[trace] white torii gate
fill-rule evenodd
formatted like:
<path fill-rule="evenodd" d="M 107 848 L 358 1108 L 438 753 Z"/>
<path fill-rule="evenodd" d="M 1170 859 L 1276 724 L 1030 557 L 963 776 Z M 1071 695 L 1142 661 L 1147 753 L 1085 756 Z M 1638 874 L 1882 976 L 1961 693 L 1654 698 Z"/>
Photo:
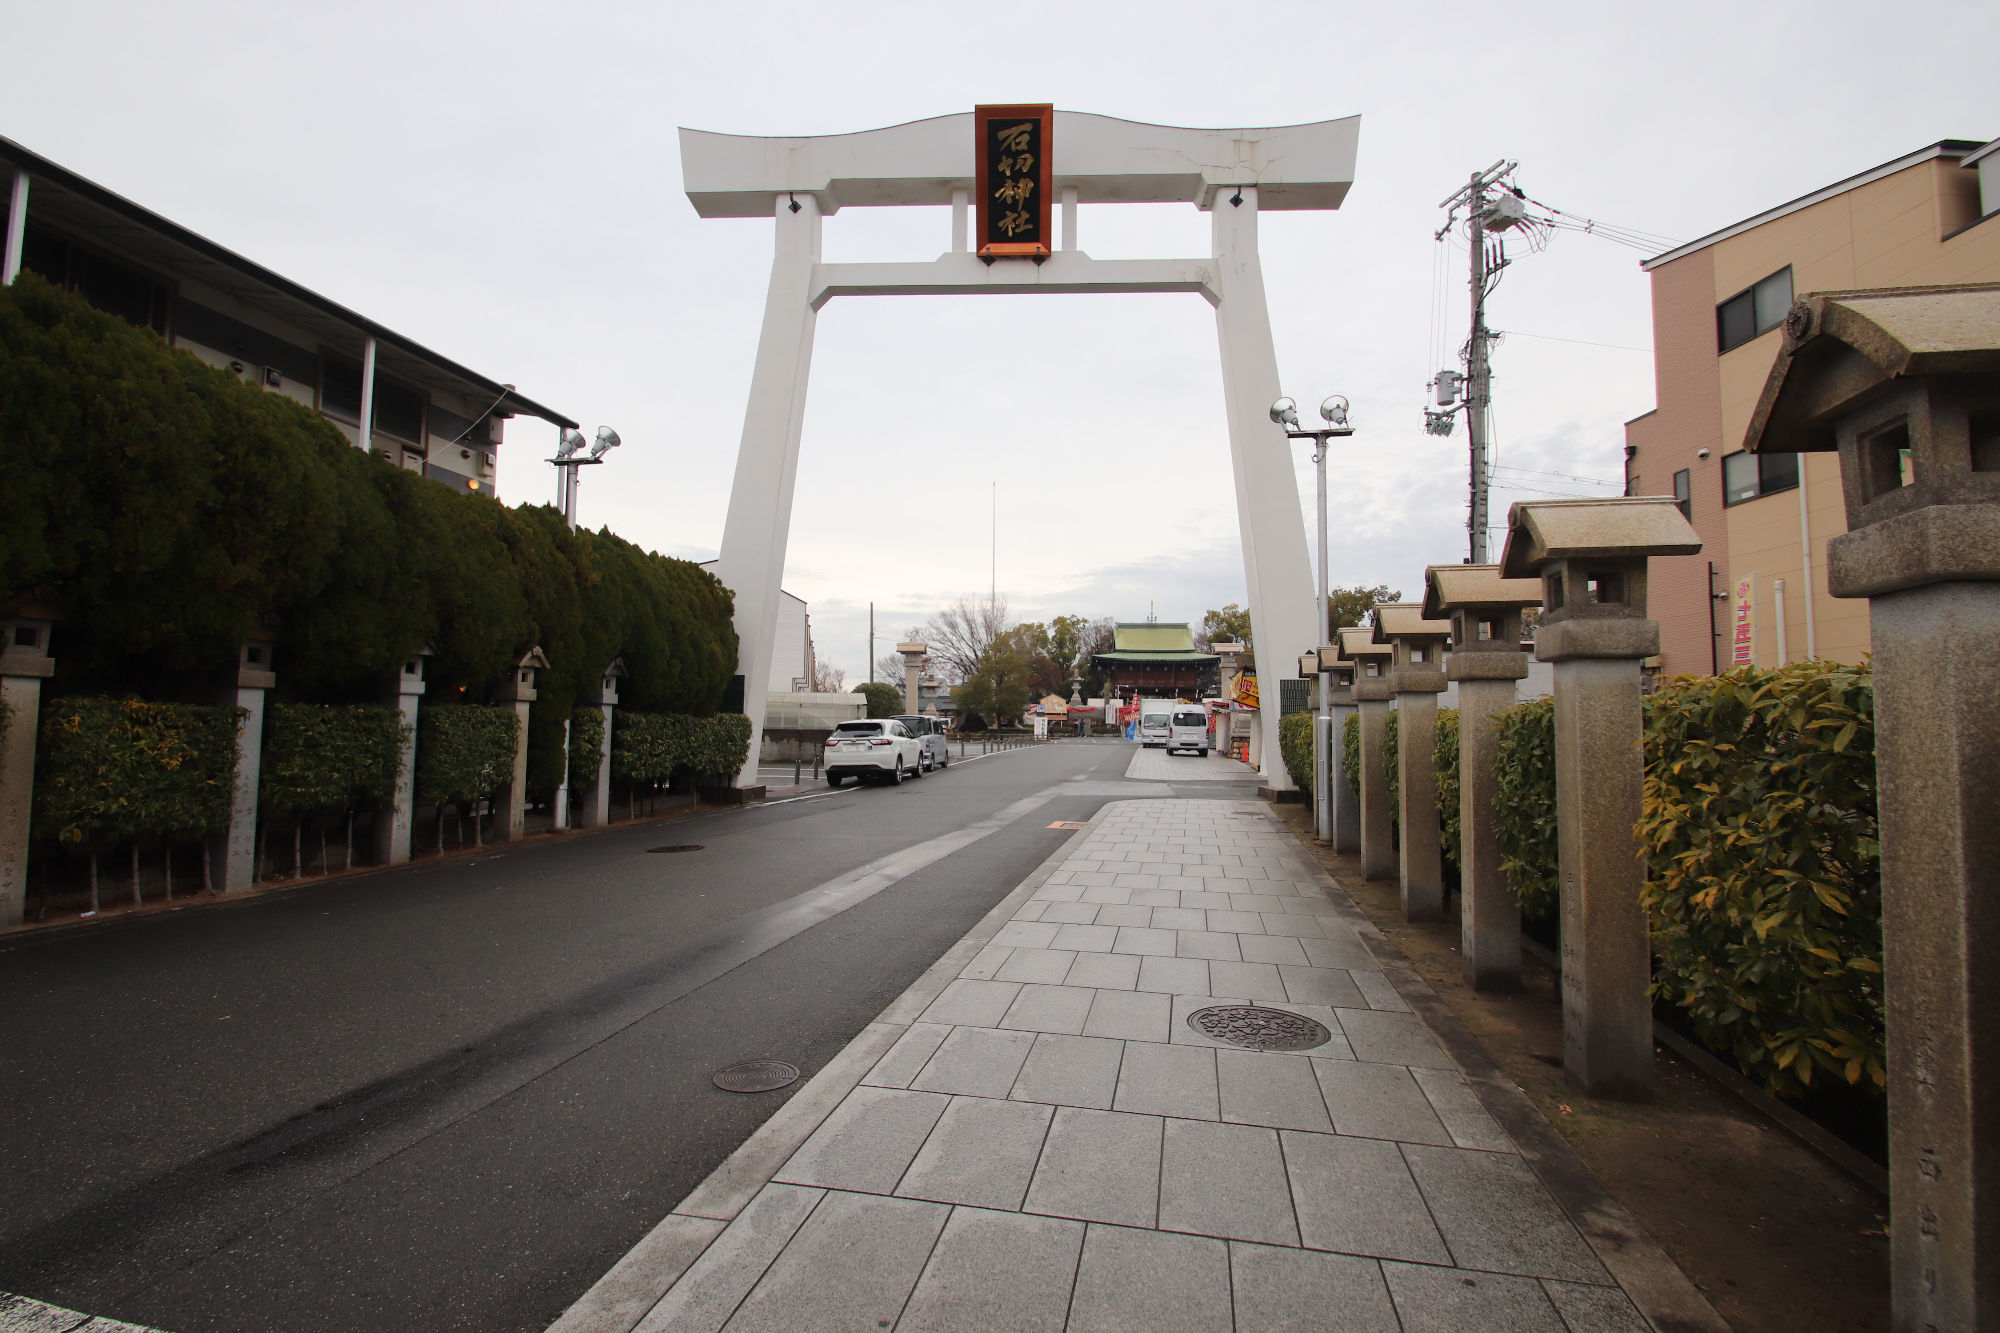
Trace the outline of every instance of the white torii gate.
<path fill-rule="evenodd" d="M 1258 211 L 1338 208 L 1352 183 L 1359 117 L 1277 128 L 1204 130 L 1151 125 L 1085 113 L 1056 111 L 1051 139 L 1052 194 L 1061 201 L 1061 245 L 1040 264 L 1022 257 L 984 261 L 969 243 L 968 215 L 974 181 L 974 115 L 967 111 L 854 134 L 769 139 L 680 129 L 684 187 L 700 217 L 774 217 L 775 255 L 717 572 L 734 594 L 739 663 L 754 742 L 737 784 L 755 784 L 817 311 L 836 295 L 1137 292 L 1198 292 L 1215 308 L 1243 557 L 1261 680 L 1262 776 L 1269 788 L 1292 787 L 1276 742 L 1281 677 L 1300 654 L 1318 645 L 1323 618 L 1312 577 L 1289 441 L 1266 413 L 1280 390 L 1257 244 Z M 1075 246 L 1078 203 L 1185 202 L 1212 213 L 1212 256 L 1197 259 L 1093 260 Z M 820 218 L 848 206 L 947 205 L 953 208 L 952 249 L 929 262 L 822 263 Z"/>

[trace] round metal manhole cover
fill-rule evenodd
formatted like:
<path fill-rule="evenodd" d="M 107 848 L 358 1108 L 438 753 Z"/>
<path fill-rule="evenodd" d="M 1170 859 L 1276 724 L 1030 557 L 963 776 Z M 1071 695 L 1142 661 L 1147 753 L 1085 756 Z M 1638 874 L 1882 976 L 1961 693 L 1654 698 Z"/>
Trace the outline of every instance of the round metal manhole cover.
<path fill-rule="evenodd" d="M 670 844 L 647 849 L 649 853 L 682 853 L 703 850 L 703 844 Z"/>
<path fill-rule="evenodd" d="M 1190 1012 L 1186 1020 L 1189 1027 L 1212 1039 L 1258 1051 L 1294 1051 L 1311 1049 L 1329 1042 L 1332 1034 L 1325 1026 L 1309 1018 L 1287 1011 L 1260 1006 L 1214 1006 Z"/>
<path fill-rule="evenodd" d="M 775 1090 L 789 1085 L 798 1079 L 800 1072 L 795 1066 L 777 1060 L 751 1060 L 730 1065 L 716 1072 L 712 1077 L 713 1084 L 722 1090 L 741 1093 L 755 1093 Z"/>

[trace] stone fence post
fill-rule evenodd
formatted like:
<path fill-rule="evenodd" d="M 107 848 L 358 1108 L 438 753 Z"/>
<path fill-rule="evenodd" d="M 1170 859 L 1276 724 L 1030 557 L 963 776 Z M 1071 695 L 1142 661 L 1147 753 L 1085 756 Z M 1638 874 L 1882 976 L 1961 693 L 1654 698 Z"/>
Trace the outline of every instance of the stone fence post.
<path fill-rule="evenodd" d="M 920 681 L 922 660 L 928 652 L 928 644 L 917 642 L 898 642 L 896 651 L 902 656 L 905 666 L 904 692 L 906 713 L 912 715 L 920 714 L 921 692 Z"/>
<path fill-rule="evenodd" d="M 24 920 L 29 848 L 31 843 L 33 787 L 42 681 L 53 675 L 54 663 L 49 651 L 55 608 L 23 600 L 0 617 L 0 716 L 0 927 L 19 925 Z"/>
<path fill-rule="evenodd" d="M 1648 1099 L 1653 1077 L 1649 930 L 1642 902 L 1644 872 L 1635 837 L 1643 790 L 1641 659 L 1659 653 L 1659 624 L 1645 617 L 1647 557 L 1698 553 L 1702 544 L 1670 497 L 1519 502 L 1513 505 L 1500 569 L 1504 577 L 1540 577 L 1545 611 L 1537 631 L 1536 656 L 1554 664 L 1554 692 L 1565 1075 L 1588 1095 Z"/>
<path fill-rule="evenodd" d="M 237 732 L 234 791 L 229 821 L 225 831 L 211 842 L 219 845 L 223 870 L 221 888 L 226 893 L 243 891 L 252 887 L 259 869 L 256 863 L 256 836 L 260 783 L 262 737 L 268 691 L 275 686 L 272 637 L 268 631 L 255 631 L 239 645 L 239 661 L 235 675 L 235 689 L 224 694 L 224 701 L 246 711 Z"/>
<path fill-rule="evenodd" d="M 1328 781 L 1331 803 L 1331 843 L 1336 851 L 1356 852 L 1360 845 L 1360 809 L 1358 796 L 1349 784 L 1344 753 L 1344 739 L 1347 719 L 1357 710 L 1353 695 L 1355 662 L 1344 659 L 1337 644 L 1320 649 L 1323 686 L 1328 689 L 1331 719 L 1328 729 Z"/>
<path fill-rule="evenodd" d="M 1745 447 L 1756 453 L 1839 450 L 1848 531 L 1827 543 L 1827 580 L 1832 596 L 1869 599 L 1876 708 L 1876 761 L 1885 966 L 1893 1328 L 1903 1333 L 2000 1327 L 2000 639 L 2000 284 L 1809 295 L 1788 316 L 1785 343 L 1751 419 Z"/>
<path fill-rule="evenodd" d="M 395 789 L 388 809 L 378 812 L 372 831 L 374 857 L 377 864 L 398 865 L 407 863 L 411 858 L 415 803 L 414 785 L 420 700 L 427 688 L 423 677 L 425 657 L 435 656 L 434 650 L 427 646 L 406 661 L 389 687 L 390 701 L 398 710 L 402 722 L 408 729 L 408 740 L 399 757 Z"/>
<path fill-rule="evenodd" d="M 1357 660 L 1357 672 L 1352 691 L 1360 714 L 1359 758 L 1360 858 L 1364 880 L 1386 880 L 1395 873 L 1394 827 L 1387 790 L 1386 757 L 1386 727 L 1394 690 L 1388 673 L 1391 649 L 1374 643 L 1372 629 L 1342 630 L 1342 649 Z"/>
<path fill-rule="evenodd" d="M 523 654 L 509 670 L 494 695 L 496 703 L 511 703 L 519 720 L 516 750 L 510 779 L 496 792 L 493 803 L 496 815 L 495 840 L 502 842 L 518 841 L 525 837 L 525 819 L 529 726 L 532 706 L 536 698 L 535 672 L 550 665 L 538 646 Z"/>
<path fill-rule="evenodd" d="M 603 712 L 603 743 L 598 766 L 581 792 L 579 818 L 580 826 L 586 828 L 603 827 L 610 822 L 611 758 L 615 712 L 618 702 L 618 680 L 629 675 L 621 656 L 606 667 L 596 703 Z"/>
<path fill-rule="evenodd" d="M 1447 686 L 1442 657 L 1450 632 L 1449 622 L 1424 619 L 1421 604 L 1378 604 L 1375 609 L 1375 639 L 1392 647 L 1392 683 L 1400 715 L 1397 756 L 1400 836 L 1399 879 L 1402 913 L 1409 922 L 1443 920 L 1445 906 L 1435 752 L 1437 697 Z"/>
<path fill-rule="evenodd" d="M 1461 954 L 1463 979 L 1475 990 L 1518 990 L 1522 980 L 1519 901 L 1500 870 L 1501 854 L 1496 822 L 1498 714 L 1516 703 L 1516 681 L 1526 677 L 1530 665 L 1522 644 L 1523 609 L 1541 606 L 1541 585 L 1533 579 L 1501 579 L 1498 565 L 1432 565 L 1426 570 L 1425 616 L 1451 620 L 1454 646 L 1445 673 L 1458 686 L 1460 787 Z"/>

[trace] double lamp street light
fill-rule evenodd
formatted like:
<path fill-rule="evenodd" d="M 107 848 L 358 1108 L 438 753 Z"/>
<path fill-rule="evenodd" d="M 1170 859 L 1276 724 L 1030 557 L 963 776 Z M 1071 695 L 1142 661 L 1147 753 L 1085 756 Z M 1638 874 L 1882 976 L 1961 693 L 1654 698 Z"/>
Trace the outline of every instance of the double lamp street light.
<path fill-rule="evenodd" d="M 604 454 L 621 443 L 618 433 L 609 426 L 600 426 L 592 443 L 576 428 L 564 428 L 561 432 L 557 455 L 548 461 L 559 470 L 558 504 L 569 527 L 574 530 L 576 526 L 576 498 L 579 467 L 602 463 Z M 588 453 L 583 455 L 587 445 Z"/>
<path fill-rule="evenodd" d="M 1318 409 L 1326 426 L 1313 429 L 1302 428 L 1294 399 L 1280 396 L 1270 407 L 1270 419 L 1285 429 L 1288 438 L 1313 440 L 1315 447 L 1312 457 L 1316 467 L 1318 563 L 1318 585 L 1314 618 L 1316 642 L 1309 647 L 1316 663 L 1319 644 L 1329 636 L 1330 599 L 1326 462 L 1330 439 L 1350 437 L 1355 429 L 1348 423 L 1349 401 L 1338 394 L 1326 398 Z M 1331 734 L 1331 691 L 1327 681 L 1322 678 L 1314 727 L 1313 768 L 1314 821 L 1316 836 L 1323 841 L 1334 841 L 1334 798 L 1331 768 L 1334 740 Z"/>

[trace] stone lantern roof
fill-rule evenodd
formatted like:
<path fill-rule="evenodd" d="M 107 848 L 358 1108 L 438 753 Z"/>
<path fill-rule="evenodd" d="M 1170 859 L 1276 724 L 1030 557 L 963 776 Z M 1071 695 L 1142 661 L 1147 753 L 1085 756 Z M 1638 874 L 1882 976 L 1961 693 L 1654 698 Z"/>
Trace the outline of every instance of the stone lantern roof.
<path fill-rule="evenodd" d="M 1451 634 L 1451 625 L 1447 620 L 1426 618 L 1424 605 L 1418 603 L 1386 603 L 1375 606 L 1374 641 L 1379 644 L 1388 643 L 1392 638 L 1407 637 L 1428 637 L 1445 638 Z"/>
<path fill-rule="evenodd" d="M 1440 621 L 1454 611 L 1475 608 L 1534 608 L 1542 605 L 1542 585 L 1534 578 L 1504 578 L 1497 564 L 1482 565 L 1434 565 L 1427 568 L 1425 596 L 1422 605 L 1422 616 Z"/>
<path fill-rule="evenodd" d="M 1516 502 L 1510 509 L 1508 535 L 1499 569 L 1504 579 L 1534 578 L 1545 562 L 1600 558 L 1622 559 L 1699 553 L 1701 544 L 1671 496 Z"/>

